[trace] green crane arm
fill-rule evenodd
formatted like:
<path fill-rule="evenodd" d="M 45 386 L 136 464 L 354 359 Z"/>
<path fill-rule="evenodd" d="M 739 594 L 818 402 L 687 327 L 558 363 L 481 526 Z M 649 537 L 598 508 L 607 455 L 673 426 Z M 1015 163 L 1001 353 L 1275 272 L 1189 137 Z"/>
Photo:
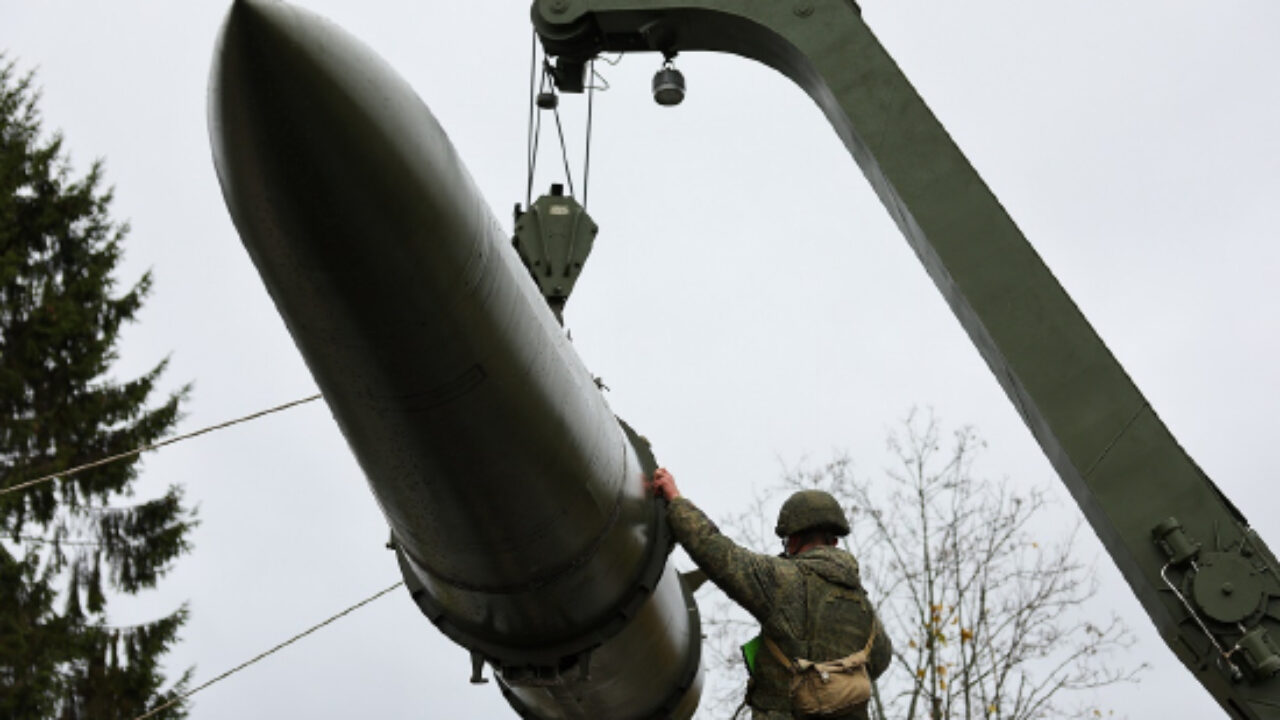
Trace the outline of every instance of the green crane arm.
<path fill-rule="evenodd" d="M 778 70 L 802 87 L 825 113 L 1072 494 L 1169 646 L 1233 718 L 1280 718 L 1280 654 L 1271 640 L 1280 632 L 1280 575 L 1273 555 L 1238 511 L 1181 447 L 865 23 L 853 0 L 536 0 L 532 19 L 548 53 L 556 58 L 556 78 L 563 91 L 581 89 L 584 63 L 602 51 L 722 51 L 752 58 Z"/>

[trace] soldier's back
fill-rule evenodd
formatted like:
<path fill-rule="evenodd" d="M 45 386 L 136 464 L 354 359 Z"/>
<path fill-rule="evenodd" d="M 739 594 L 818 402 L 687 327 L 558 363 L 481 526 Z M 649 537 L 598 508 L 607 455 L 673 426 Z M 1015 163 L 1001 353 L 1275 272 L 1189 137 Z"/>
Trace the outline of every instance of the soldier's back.
<path fill-rule="evenodd" d="M 822 661 L 834 660 L 852 654 L 866 647 L 877 624 L 876 615 L 861 586 L 857 562 L 849 553 L 835 547 L 825 547 L 812 550 L 787 561 L 791 571 L 779 574 L 781 581 L 777 591 L 777 603 L 769 617 L 761 618 L 764 634 L 775 641 L 788 657 Z M 769 654 L 761 663 L 753 679 L 749 702 L 753 709 L 753 720 L 791 720 L 789 689 L 791 677 L 790 670 Z M 845 716 L 828 720 L 864 720 L 867 716 L 864 707 Z M 887 648 L 876 648 L 884 658 L 887 665 Z M 873 676 L 884 668 L 871 668 Z"/>

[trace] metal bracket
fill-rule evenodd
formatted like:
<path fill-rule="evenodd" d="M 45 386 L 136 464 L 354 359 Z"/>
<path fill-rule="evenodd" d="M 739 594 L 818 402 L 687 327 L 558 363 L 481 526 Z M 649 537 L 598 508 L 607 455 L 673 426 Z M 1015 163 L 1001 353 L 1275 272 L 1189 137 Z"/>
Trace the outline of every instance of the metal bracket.
<path fill-rule="evenodd" d="M 552 185 L 551 194 L 540 197 L 525 211 L 517 214 L 513 244 L 519 256 L 559 321 L 563 324 L 563 308 L 593 247 L 598 227 L 580 204 L 571 197 L 565 196 L 563 185 Z"/>
<path fill-rule="evenodd" d="M 483 676 L 482 671 L 485 660 L 482 655 L 476 652 L 471 652 L 470 656 L 472 672 L 469 682 L 474 685 L 479 685 L 488 684 L 489 680 Z"/>
<path fill-rule="evenodd" d="M 697 569 L 679 574 L 681 579 L 690 592 L 695 592 L 708 581 L 708 576 L 704 570 Z"/>
<path fill-rule="evenodd" d="M 1257 678 L 1270 678 L 1280 672 L 1280 654 L 1264 628 L 1258 626 L 1246 632 L 1242 626 L 1241 631 L 1245 633 L 1237 643 L 1231 652 L 1232 656 L 1239 653 L 1252 675 Z"/>
<path fill-rule="evenodd" d="M 1152 530 L 1153 539 L 1170 559 L 1160 572 L 1162 579 L 1218 653 L 1218 661 L 1236 682 L 1243 680 L 1246 673 L 1254 680 L 1268 679 L 1280 673 L 1280 652 L 1262 625 L 1246 626 L 1246 620 L 1258 620 L 1265 612 L 1269 596 L 1261 579 L 1263 572 L 1250 561 L 1246 543 L 1241 543 L 1237 552 L 1219 552 L 1201 553 L 1201 546 L 1186 533 L 1177 519 L 1168 517 Z M 1219 639 L 1220 635 L 1237 633 L 1241 635 L 1228 651 Z M 1169 569 L 1184 566 L 1181 588 L 1170 579 Z M 1221 628 L 1216 634 L 1211 625 Z"/>
<path fill-rule="evenodd" d="M 592 650 L 587 650 L 577 655 L 566 659 L 558 665 L 523 665 L 501 666 L 498 670 L 503 685 L 511 687 L 545 687 L 550 688 L 590 681 Z"/>

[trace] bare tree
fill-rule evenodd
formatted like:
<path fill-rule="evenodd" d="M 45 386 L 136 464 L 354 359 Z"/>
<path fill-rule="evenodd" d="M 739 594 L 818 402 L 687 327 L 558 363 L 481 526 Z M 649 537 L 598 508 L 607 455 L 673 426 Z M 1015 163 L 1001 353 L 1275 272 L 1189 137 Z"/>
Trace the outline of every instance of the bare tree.
<path fill-rule="evenodd" d="M 872 717 L 900 719 L 1028 720 L 1104 715 L 1083 691 L 1136 680 L 1144 666 L 1125 667 L 1115 657 L 1133 641 L 1125 626 L 1113 614 L 1099 622 L 1090 603 L 1097 590 L 1091 567 L 1074 557 L 1074 529 L 1056 537 L 1042 529 L 1047 501 L 1042 489 L 1021 490 L 974 475 L 971 464 L 986 444 L 967 426 L 951 433 L 951 446 L 944 449 L 937 420 L 913 412 L 887 442 L 895 465 L 876 483 L 855 477 L 850 458 L 842 455 L 821 467 L 789 470 L 779 485 L 754 495 L 748 508 L 721 523 L 726 532 L 750 547 L 765 549 L 778 544 L 772 536 L 772 511 L 782 496 L 802 487 L 827 490 L 845 505 L 855 527 L 845 545 L 861 562 L 863 582 L 895 644 L 894 664 L 880 680 L 872 701 Z M 709 688 L 706 717 L 727 717 L 739 702 L 745 673 L 737 646 L 759 631 L 756 623 L 716 592 L 707 608 Z"/>

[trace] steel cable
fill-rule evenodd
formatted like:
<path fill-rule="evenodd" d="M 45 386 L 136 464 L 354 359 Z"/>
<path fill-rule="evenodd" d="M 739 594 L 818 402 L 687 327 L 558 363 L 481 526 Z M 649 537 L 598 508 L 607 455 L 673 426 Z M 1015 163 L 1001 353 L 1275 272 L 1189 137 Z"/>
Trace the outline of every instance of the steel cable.
<path fill-rule="evenodd" d="M 403 580 L 398 582 L 332 616 L 300 633 L 244 662 L 191 690 L 180 695 L 134 719 L 145 720 L 187 699 L 201 691 L 258 662 L 356 610 L 388 594 L 404 584 Z"/>
<path fill-rule="evenodd" d="M 58 479 L 72 476 L 91 469 L 139 455 L 144 452 L 156 449 L 205 434 L 263 417 L 267 415 L 321 399 L 321 393 L 310 396 L 229 421 L 221 423 L 155 443 L 142 446 L 130 451 L 107 457 L 6 488 L 0 490 L 0 497 L 14 493 Z"/>

